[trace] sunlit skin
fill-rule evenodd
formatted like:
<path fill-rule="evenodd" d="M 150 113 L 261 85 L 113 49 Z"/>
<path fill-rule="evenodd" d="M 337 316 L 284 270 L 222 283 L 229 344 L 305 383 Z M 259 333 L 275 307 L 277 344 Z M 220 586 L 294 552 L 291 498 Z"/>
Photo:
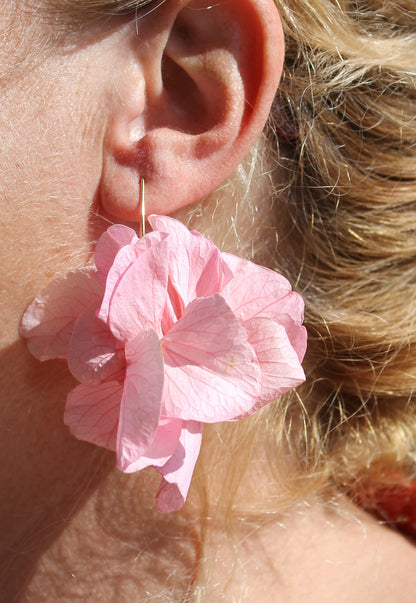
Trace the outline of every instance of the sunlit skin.
<path fill-rule="evenodd" d="M 96 28 L 75 38 L 50 40 L 51 27 L 15 10 L 9 2 L 3 2 L 0 11 L 0 76 L 1 113 L 0 130 L 0 252 L 1 388 L 0 485 L 1 551 L 0 590 L 5 601 L 13 601 L 19 592 L 23 601 L 111 600 L 130 601 L 171 592 L 173 600 L 181 601 L 196 579 L 199 559 L 198 496 L 192 491 L 186 507 L 179 514 L 163 516 L 153 508 L 159 478 L 150 470 L 127 476 L 114 469 L 114 455 L 71 437 L 62 420 L 66 396 L 76 383 L 61 360 L 41 364 L 31 357 L 18 333 L 19 322 L 28 303 L 51 279 L 92 261 L 94 243 L 110 222 L 134 218 L 138 170 L 119 169 L 114 158 L 121 157 L 124 143 L 133 140 L 151 94 L 139 93 L 159 81 L 155 58 L 163 56 L 157 43 L 165 37 L 180 11 L 173 3 L 144 19 L 141 46 L 156 52 L 137 52 L 136 24 L 126 19 L 109 21 L 99 36 Z M 396 601 L 398 584 L 403 601 L 412 601 L 416 587 L 414 569 L 416 562 L 414 546 L 339 496 L 337 513 L 312 500 L 253 533 L 249 527 L 240 527 L 240 563 L 229 581 L 233 552 L 224 539 L 222 525 L 211 519 L 207 537 L 207 572 L 214 565 L 206 600 L 216 600 L 228 582 L 227 600 L 292 601 L 361 600 L 364 592 L 373 600 Z M 280 60 L 270 52 L 272 47 L 283 53 L 280 29 L 273 30 L 273 5 L 254 2 L 263 17 L 255 23 L 268 23 L 267 38 L 272 42 L 265 52 L 265 82 L 254 73 L 222 72 L 218 55 L 195 66 L 201 80 L 214 78 L 222 107 L 201 125 L 193 110 L 187 130 L 197 132 L 214 126 L 221 135 L 208 137 L 210 146 L 224 140 L 211 166 L 207 159 L 203 191 L 192 189 L 196 167 L 191 170 L 190 185 L 186 178 L 186 162 L 181 168 L 184 184 L 178 199 L 207 193 L 226 179 L 259 134 L 278 81 L 269 64 Z M 249 505 L 276 492 L 261 461 L 251 468 L 237 495 Z M 162 197 L 149 167 L 149 209 L 173 187 L 176 166 L 174 152 L 170 159 L 157 149 L 169 175 L 162 181 Z M 259 90 L 253 114 L 244 114 L 245 100 L 234 106 L 229 105 L 254 83 Z M 244 0 L 236 22 L 244 25 L 243 14 L 253 21 L 253 0 Z M 233 114 L 245 118 L 227 131 L 220 117 Z M 198 13 L 198 19 L 186 21 L 191 29 L 213 26 Z M 170 131 L 168 138 L 186 152 L 186 142 Z M 246 47 L 247 28 L 240 27 L 241 39 L 233 44 Z M 174 98 L 183 105 L 174 112 L 183 119 L 186 99 Z M 233 156 L 229 163 L 218 160 L 221 153 Z M 210 215 L 201 219 L 200 230 L 210 222 Z M 117 190 L 123 190 L 121 206 L 117 206 Z M 215 444 L 215 436 L 209 431 L 206 442 Z M 235 65 L 227 53 L 225 64 Z"/>

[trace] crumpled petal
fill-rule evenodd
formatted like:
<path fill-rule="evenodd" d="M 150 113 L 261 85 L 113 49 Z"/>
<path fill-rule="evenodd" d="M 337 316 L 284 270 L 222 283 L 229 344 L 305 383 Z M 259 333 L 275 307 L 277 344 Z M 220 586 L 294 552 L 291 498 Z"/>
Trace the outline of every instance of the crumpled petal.
<path fill-rule="evenodd" d="M 189 231 L 182 223 L 169 217 L 153 215 L 149 217 L 149 221 L 153 228 L 169 234 L 168 241 L 171 252 L 169 268 L 169 278 L 178 298 L 177 306 L 175 310 L 176 318 L 180 318 L 186 306 L 194 299 L 200 297 L 207 297 L 219 292 L 232 278 L 232 272 L 223 258 L 221 253 L 212 241 L 195 231 Z"/>
<path fill-rule="evenodd" d="M 161 240 L 147 249 L 136 258 L 130 264 L 118 277 L 117 285 L 110 284 L 110 278 L 113 268 L 109 272 L 105 294 L 98 315 L 100 319 L 107 323 L 114 336 L 121 341 L 126 342 L 133 339 L 143 330 L 152 329 L 161 334 L 161 319 L 166 302 L 168 271 L 168 250 L 166 240 Z M 116 259 L 120 257 L 120 251 Z"/>
<path fill-rule="evenodd" d="M 296 324 L 300 325 L 303 320 L 304 303 L 300 295 L 292 291 L 290 284 L 285 277 L 276 272 L 243 259 L 224 253 L 227 262 L 234 273 L 234 277 L 223 290 L 221 294 L 238 317 L 243 320 L 257 316 L 261 316 L 278 320 L 280 315 L 289 314 Z"/>
<path fill-rule="evenodd" d="M 208 298 L 197 299 L 190 303 L 182 317 L 162 340 L 166 380 L 163 415 L 188 420 L 204 421 L 209 423 L 232 419 L 247 412 L 253 407 L 260 392 L 261 376 L 255 352 L 247 340 L 247 333 L 220 295 L 215 295 Z"/>
<path fill-rule="evenodd" d="M 96 386 L 79 385 L 68 394 L 65 410 L 64 419 L 65 425 L 69 426 L 71 433 L 77 438 L 112 450 L 116 450 L 116 441 L 120 404 L 122 393 L 122 387 L 118 381 L 109 381 Z"/>
<path fill-rule="evenodd" d="M 68 354 L 68 366 L 73 376 L 81 383 L 92 385 L 96 385 L 106 380 L 115 380 L 124 378 L 125 360 L 121 342 L 117 341 L 104 323 L 96 317 L 96 307 L 93 303 L 76 321 Z"/>
<path fill-rule="evenodd" d="M 95 263 L 98 270 L 97 274 L 97 278 L 104 286 L 109 272 L 119 251 L 124 248 L 128 247 L 131 252 L 130 246 L 134 248 L 134 244 L 140 241 L 134 230 L 128 227 L 118 224 L 111 226 L 102 234 L 97 243 L 95 254 Z"/>
<path fill-rule="evenodd" d="M 160 418 L 164 380 L 163 359 L 159 339 L 156 332 L 150 330 L 141 333 L 132 341 L 127 343 L 125 348 L 126 360 L 126 373 L 122 401 L 121 403 L 117 444 L 117 460 L 118 466 L 122 471 L 130 472 L 130 467 L 144 454 L 154 439 Z"/>
<path fill-rule="evenodd" d="M 306 340 L 306 331 L 302 326 L 301 330 L 302 336 L 298 336 L 295 349 L 292 344 L 287 333 L 288 328 L 293 321 L 290 317 L 286 316 L 286 326 L 270 319 L 256 317 L 245 321 L 244 325 L 247 330 L 249 343 L 254 347 L 261 370 L 262 380 L 262 390 L 259 399 L 262 403 L 255 406 L 254 411 L 305 381 L 304 371 L 300 363 L 299 355 L 303 357 Z"/>
<path fill-rule="evenodd" d="M 133 229 L 115 224 L 100 238 L 95 253 L 96 267 L 81 269 L 51 283 L 28 308 L 21 325 L 21 334 L 29 340 L 29 348 L 38 358 L 67 357 L 70 370 L 81 383 L 68 395 L 64 421 L 76 437 L 116 451 L 118 468 L 130 473 L 152 465 L 163 477 L 156 499 L 157 506 L 163 513 L 178 510 L 184 504 L 201 444 L 203 423 L 234 420 L 250 414 L 303 381 L 302 361 L 306 345 L 306 331 L 301 325 L 303 318 L 303 302 L 283 276 L 245 260 L 220 252 L 212 242 L 173 219 L 152 215 L 149 220 L 155 230 L 139 239 Z"/>
<path fill-rule="evenodd" d="M 285 327 L 286 333 L 291 345 L 295 351 L 298 357 L 300 363 L 303 361 L 307 347 L 307 332 L 304 326 L 300 325 L 287 314 L 282 314 L 279 318 L 279 323 Z M 296 297 L 300 297 L 298 293 Z M 305 379 L 304 375 L 303 381 Z"/>
<path fill-rule="evenodd" d="M 199 454 L 202 438 L 203 426 L 200 422 L 186 421 L 183 426 L 178 446 L 175 452 L 170 459 L 163 467 L 157 470 L 164 476 L 162 482 L 155 499 L 156 507 L 163 513 L 168 513 L 180 510 L 185 502 L 188 492 L 194 469 Z"/>
<path fill-rule="evenodd" d="M 95 279 L 96 269 L 92 267 L 86 267 L 70 272 L 65 276 L 55 280 L 48 284 L 28 307 L 22 318 L 20 326 L 20 335 L 28 340 L 28 348 L 35 357 L 42 361 L 54 358 L 66 358 L 75 323 L 79 315 L 87 308 L 94 303 L 98 305 L 104 289 Z"/>
<path fill-rule="evenodd" d="M 104 286 L 107 281 L 114 287 L 124 272 L 136 258 L 150 247 L 167 236 L 159 232 L 152 232 L 139 239 L 133 229 L 119 224 L 116 224 L 109 227 L 105 233 L 103 233 L 97 243 L 95 254 L 95 263 L 98 270 L 97 274 L 97 278 Z"/>
<path fill-rule="evenodd" d="M 157 468 L 163 467 L 174 453 L 178 445 L 183 425 L 183 421 L 178 419 L 170 419 L 161 417 L 155 436 L 149 447 L 143 455 L 135 461 L 129 465 L 128 472 L 135 472 L 150 466 Z"/>

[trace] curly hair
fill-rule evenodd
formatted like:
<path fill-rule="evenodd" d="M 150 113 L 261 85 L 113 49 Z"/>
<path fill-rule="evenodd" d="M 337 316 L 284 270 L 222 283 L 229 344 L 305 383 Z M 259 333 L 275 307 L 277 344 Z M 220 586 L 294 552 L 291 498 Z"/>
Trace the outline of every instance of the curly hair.
<path fill-rule="evenodd" d="M 416 244 L 413 239 L 416 228 L 416 107 L 415 36 L 416 4 L 412 2 L 343 2 L 291 0 L 277 3 L 283 20 L 287 43 L 285 68 L 269 130 L 285 141 L 278 150 L 279 176 L 285 173 L 284 202 L 279 204 L 282 220 L 277 262 L 305 297 L 309 347 L 306 363 L 307 383 L 287 400 L 283 416 L 293 422 L 293 413 L 305 418 L 291 437 L 291 451 L 296 448 L 303 485 L 316 488 L 315 480 L 304 480 L 305 472 L 345 488 L 357 489 L 357 480 L 384 483 L 411 478 L 415 474 L 416 298 Z"/>

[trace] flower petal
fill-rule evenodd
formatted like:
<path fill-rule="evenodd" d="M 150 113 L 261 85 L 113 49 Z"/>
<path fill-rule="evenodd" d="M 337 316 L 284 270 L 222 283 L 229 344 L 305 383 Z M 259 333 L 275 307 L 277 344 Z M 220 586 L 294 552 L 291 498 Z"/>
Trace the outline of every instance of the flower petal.
<path fill-rule="evenodd" d="M 169 234 L 168 240 L 170 252 L 169 277 L 170 282 L 176 293 L 176 297 L 171 291 L 170 296 L 177 319 L 181 317 L 186 306 L 194 299 L 198 297 L 207 297 L 219 292 L 232 277 L 232 273 L 218 249 L 212 241 L 195 231 L 190 231 L 180 222 L 171 218 L 153 215 L 148 218 L 152 227 Z M 163 325 L 165 333 L 172 325 Z"/>
<path fill-rule="evenodd" d="M 29 306 L 23 316 L 20 326 L 20 335 L 28 340 L 28 346 L 31 353 L 40 360 L 45 360 L 53 358 L 66 358 L 75 323 L 78 317 L 92 304 L 98 304 L 103 292 L 102 286 L 97 282 L 95 277 L 96 271 L 94 267 L 85 267 L 68 273 L 66 276 L 53 281 L 45 288 L 41 292 Z"/>
<path fill-rule="evenodd" d="M 68 366 L 73 376 L 83 384 L 96 385 L 106 380 L 116 380 L 121 377 L 125 366 L 124 355 L 120 344 L 111 333 L 106 324 L 96 317 L 96 308 L 95 303 L 83 313 L 76 322 L 68 354 Z"/>
<path fill-rule="evenodd" d="M 116 224 L 111 226 L 102 234 L 97 243 L 95 254 L 95 263 L 98 270 L 97 277 L 102 284 L 105 284 L 106 278 L 118 252 L 124 247 L 130 245 L 134 245 L 139 240 L 134 230 L 124 225 Z"/>
<path fill-rule="evenodd" d="M 117 464 L 122 471 L 129 472 L 136 469 L 131 469 L 135 462 L 145 453 L 155 437 L 160 417 L 164 380 L 163 359 L 159 338 L 153 330 L 140 333 L 133 341 L 127 343 L 125 348 L 126 360 L 126 374 L 121 405 L 117 445 Z"/>
<path fill-rule="evenodd" d="M 163 513 L 167 513 L 177 511 L 182 507 L 186 499 L 195 465 L 199 454 L 202 438 L 203 425 L 200 422 L 188 421 L 184 423 L 182 430 L 178 447 L 168 462 L 158 471 L 162 474 L 163 478 L 162 482 L 155 499 L 156 507 Z"/>
<path fill-rule="evenodd" d="M 304 305 L 301 296 L 291 290 L 290 284 L 285 277 L 273 271 L 243 259 L 224 253 L 223 255 L 234 274 L 234 279 L 225 287 L 221 293 L 231 308 L 242 321 L 257 316 L 267 317 L 278 320 L 280 314 L 288 314 L 298 324 L 302 324 Z"/>
<path fill-rule="evenodd" d="M 289 315 L 284 314 L 280 316 L 278 322 L 284 326 L 291 345 L 295 351 L 298 357 L 299 362 L 302 362 L 306 352 L 307 346 L 307 332 L 306 328 L 302 325 L 298 325 Z"/>
<path fill-rule="evenodd" d="M 267 318 L 252 318 L 244 323 L 248 333 L 248 340 L 255 349 L 262 373 L 262 381 L 261 404 L 255 410 L 295 387 L 306 379 L 301 365 L 299 356 L 303 357 L 304 350 L 306 346 L 306 331 L 304 327 L 295 325 L 290 317 L 284 316 L 286 326 Z M 292 345 L 286 329 L 297 330 L 296 338 L 292 332 L 292 340 L 295 344 L 296 348 Z"/>
<path fill-rule="evenodd" d="M 139 239 L 134 230 L 126 226 L 120 224 L 116 224 L 109 227 L 105 233 L 103 233 L 97 243 L 95 255 L 95 263 L 98 269 L 97 276 L 98 280 L 104 284 L 109 277 L 111 283 L 116 283 L 118 279 L 131 262 L 147 249 L 167 236 L 157 232 L 151 232 Z"/>
<path fill-rule="evenodd" d="M 162 340 L 165 363 L 166 386 L 164 393 L 164 415 L 182 419 L 209 422 L 228 420 L 247 412 L 253 407 L 260 392 L 261 380 L 260 370 L 254 350 L 247 340 L 247 333 L 220 295 L 195 300 L 187 307 L 183 316 Z"/>
<path fill-rule="evenodd" d="M 152 214 L 148 217 L 148 221 L 153 230 L 156 231 L 167 233 L 167 234 L 176 236 L 180 239 L 185 239 L 189 236 L 190 232 L 188 228 L 182 223 L 180 221 L 170 217 L 156 214 Z"/>
<path fill-rule="evenodd" d="M 79 439 L 113 450 L 116 448 L 116 439 L 122 390 L 122 386 L 117 381 L 110 381 L 97 386 L 79 385 L 68 394 L 63 422 L 70 428 L 71 433 Z"/>
<path fill-rule="evenodd" d="M 136 461 L 130 464 L 127 472 L 135 472 L 150 466 L 162 468 L 174 453 L 179 443 L 179 439 L 183 423 L 180 419 L 165 419 L 161 418 L 153 441 L 143 455 Z"/>
<path fill-rule="evenodd" d="M 121 248 L 117 254 L 116 260 L 109 269 L 104 285 L 105 285 L 105 290 L 99 312 L 99 318 L 105 322 L 108 322 L 108 317 L 110 305 L 114 291 L 125 273 L 136 259 L 137 255 L 133 245 L 128 245 Z"/>
<path fill-rule="evenodd" d="M 108 324 L 114 336 L 123 342 L 130 341 L 136 337 L 141 330 L 153 329 L 160 332 L 161 319 L 166 301 L 167 291 L 168 261 L 168 250 L 166 240 L 162 240 L 147 249 L 136 258 L 131 261 L 126 267 L 123 262 L 122 268 L 115 263 L 109 273 L 105 293 L 98 317 Z M 109 282 L 113 270 L 116 282 Z M 124 250 L 121 250 L 117 256 L 117 261 Z M 117 266 L 122 270 L 117 274 Z"/>

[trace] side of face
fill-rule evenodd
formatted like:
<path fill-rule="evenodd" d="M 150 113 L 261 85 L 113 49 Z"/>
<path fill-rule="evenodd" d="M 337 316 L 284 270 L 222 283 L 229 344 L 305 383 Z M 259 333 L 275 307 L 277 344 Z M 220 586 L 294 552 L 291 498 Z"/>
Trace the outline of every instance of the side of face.
<path fill-rule="evenodd" d="M 0 71 L 7 74 L 1 84 L 2 114 L 0 133 L 0 208 L 2 235 L 0 243 L 0 278 L 2 283 L 0 303 L 1 337 L 2 345 L 15 342 L 22 309 L 40 288 L 56 275 L 67 271 L 68 267 L 88 263 L 91 253 L 91 243 L 97 236 L 96 198 L 101 176 L 102 156 L 102 142 L 105 135 L 107 100 L 111 95 L 111 85 L 102 77 L 102 73 L 117 71 L 117 33 L 98 44 L 75 50 L 49 47 L 41 25 L 32 24 L 23 32 L 13 27 L 7 37 L 8 49 L 0 55 Z M 11 55 L 17 65 L 11 69 L 6 62 Z"/>

